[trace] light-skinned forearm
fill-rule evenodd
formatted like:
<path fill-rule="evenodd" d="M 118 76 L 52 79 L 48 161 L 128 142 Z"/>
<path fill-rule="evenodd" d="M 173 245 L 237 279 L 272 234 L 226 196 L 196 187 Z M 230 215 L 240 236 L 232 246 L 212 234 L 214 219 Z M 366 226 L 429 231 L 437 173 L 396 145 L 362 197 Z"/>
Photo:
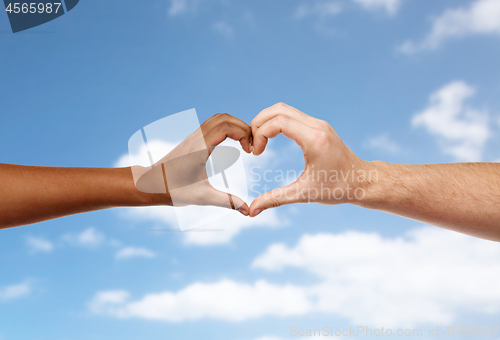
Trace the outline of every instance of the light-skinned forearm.
<path fill-rule="evenodd" d="M 379 179 L 361 185 L 366 189 L 366 197 L 354 204 L 364 207 L 387 212 L 474 236 L 491 240 L 500 241 L 500 163 L 461 163 L 418 165 L 404 165 L 375 161 L 364 164 L 368 170 L 376 170 Z"/>
<path fill-rule="evenodd" d="M 169 194 L 149 194 L 138 191 L 135 186 L 130 168 L 73 168 L 28 166 L 5 164 L 0 164 L 0 203 L 0 229 L 34 223 L 68 215 L 114 207 L 130 206 L 165 205 L 171 204 Z"/>

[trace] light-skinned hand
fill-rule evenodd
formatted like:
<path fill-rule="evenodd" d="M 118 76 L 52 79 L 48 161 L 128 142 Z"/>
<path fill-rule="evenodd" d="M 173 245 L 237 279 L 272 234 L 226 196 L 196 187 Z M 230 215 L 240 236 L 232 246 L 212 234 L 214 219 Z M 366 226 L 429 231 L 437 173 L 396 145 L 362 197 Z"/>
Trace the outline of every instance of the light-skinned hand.
<path fill-rule="evenodd" d="M 363 193 L 358 190 L 355 194 L 355 190 L 359 188 L 358 177 L 363 169 L 365 162 L 355 155 L 345 144 L 330 125 L 325 121 L 310 116 L 284 103 L 279 103 L 261 111 L 251 122 L 253 141 L 253 154 L 257 156 L 263 153 L 269 139 L 281 134 L 295 141 L 303 151 L 305 166 L 303 173 L 296 181 L 287 186 L 270 191 L 259 196 L 250 204 L 250 216 L 254 217 L 266 209 L 287 204 L 313 202 L 323 204 L 338 204 L 355 200 Z"/>

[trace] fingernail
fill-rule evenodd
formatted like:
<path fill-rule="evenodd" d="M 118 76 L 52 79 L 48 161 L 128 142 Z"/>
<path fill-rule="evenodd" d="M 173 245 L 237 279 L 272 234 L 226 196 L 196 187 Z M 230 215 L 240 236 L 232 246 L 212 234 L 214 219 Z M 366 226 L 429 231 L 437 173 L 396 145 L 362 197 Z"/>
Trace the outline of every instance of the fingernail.
<path fill-rule="evenodd" d="M 248 212 L 243 208 L 241 207 L 237 209 L 239 212 L 245 216 L 248 216 Z"/>
<path fill-rule="evenodd" d="M 256 209 L 254 212 L 252 217 L 255 217 L 260 214 L 263 210 L 264 209 Z"/>

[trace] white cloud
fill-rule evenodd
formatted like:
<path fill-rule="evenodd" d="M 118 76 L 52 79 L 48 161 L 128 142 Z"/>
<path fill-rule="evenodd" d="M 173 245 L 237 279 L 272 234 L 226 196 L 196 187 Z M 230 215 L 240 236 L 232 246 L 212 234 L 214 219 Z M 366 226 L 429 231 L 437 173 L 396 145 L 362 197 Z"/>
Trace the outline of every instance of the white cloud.
<path fill-rule="evenodd" d="M 402 2 L 402 0 L 352 0 L 357 3 L 358 3 L 364 8 L 370 10 L 376 10 L 380 9 L 385 10 L 388 14 L 393 15 L 397 12 Z"/>
<path fill-rule="evenodd" d="M 320 22 L 330 17 L 334 17 L 343 11 L 343 7 L 340 1 L 332 0 L 319 0 L 317 1 L 304 2 L 299 5 L 295 11 L 295 18 L 300 19 L 310 16 L 316 17 L 317 21 L 317 28 L 324 27 L 324 23 Z M 366 10 L 384 10 L 389 14 L 394 16 L 399 9 L 403 0 L 351 0 L 359 5 Z"/>
<path fill-rule="evenodd" d="M 110 314 L 110 306 L 123 304 L 129 297 L 129 293 L 123 290 L 116 290 L 114 291 L 108 291 L 98 292 L 91 301 L 88 305 L 89 309 L 95 313 L 102 313 L 105 311 Z"/>
<path fill-rule="evenodd" d="M 265 252 L 254 260 L 252 267 L 269 271 L 278 271 L 293 267 L 320 280 L 315 284 L 301 286 L 290 284 L 274 284 L 264 280 L 259 280 L 252 284 L 225 279 L 212 283 L 194 283 L 176 292 L 169 291 L 147 294 L 135 300 L 125 291 L 98 292 L 89 304 L 90 310 L 95 313 L 120 318 L 137 318 L 177 322 L 207 318 L 232 321 L 241 321 L 256 318 L 273 316 L 282 317 L 310 314 L 335 315 L 347 319 L 354 324 L 393 327 L 402 326 L 409 327 L 425 324 L 449 324 L 457 320 L 464 311 L 492 314 L 500 313 L 500 292 L 497 287 L 500 276 L 500 244 L 433 227 L 425 227 L 410 231 L 402 237 L 385 238 L 375 233 L 349 232 L 338 234 L 303 235 L 293 248 L 280 243 L 269 246 Z"/>
<path fill-rule="evenodd" d="M 429 106 L 423 111 L 415 115 L 412 120 L 413 127 L 425 127 L 427 131 L 436 137 L 441 148 L 444 153 L 454 156 L 457 160 L 466 161 L 480 161 L 481 159 L 485 143 L 490 136 L 488 112 L 486 109 L 476 109 L 465 105 L 465 101 L 474 95 L 475 89 L 463 81 L 455 81 L 443 87 L 431 95 Z"/>
<path fill-rule="evenodd" d="M 106 238 L 104 234 L 96 230 L 92 227 L 90 227 L 78 234 L 66 234 L 62 236 L 62 240 L 72 245 L 90 248 L 94 248 L 99 246 L 103 244 Z"/>
<path fill-rule="evenodd" d="M 300 315 L 310 310 L 311 304 L 302 288 L 291 285 L 275 285 L 262 280 L 258 281 L 253 284 L 242 283 L 229 280 L 223 280 L 213 283 L 194 283 L 177 292 L 166 292 L 149 294 L 136 301 L 129 301 L 129 294 L 124 291 L 118 291 L 98 292 L 88 305 L 92 312 L 121 318 L 140 318 L 178 322 L 190 320 L 197 320 L 206 318 L 233 321 L 240 321 L 269 315 L 280 316 Z"/>
<path fill-rule="evenodd" d="M 420 42 L 407 41 L 398 48 L 403 52 L 408 53 L 413 53 L 420 50 L 429 50 L 438 48 L 445 41 L 452 38 L 457 38 L 472 35 L 500 35 L 500 2 L 497 0 L 478 0 L 465 7 L 461 7 L 447 10 L 439 16 L 434 19 L 430 33 Z"/>
<path fill-rule="evenodd" d="M 31 252 L 35 253 L 40 252 L 52 252 L 52 251 L 54 247 L 52 243 L 44 238 L 32 236 L 28 236 L 26 240 L 27 244 L 29 247 Z"/>
<path fill-rule="evenodd" d="M 287 221 L 279 217 L 275 209 L 264 212 L 255 218 L 251 218 L 241 215 L 239 212 L 233 211 L 229 214 L 213 222 L 206 224 L 201 228 L 197 228 L 193 230 L 189 230 L 182 232 L 183 242 L 188 245 L 196 245 L 203 246 L 227 244 L 244 229 L 255 227 L 278 227 L 287 224 Z M 129 217 L 146 221 L 158 222 L 173 228 L 177 227 L 177 221 L 174 208 L 168 207 L 145 207 L 141 208 L 130 209 L 126 214 Z"/>
<path fill-rule="evenodd" d="M 11 300 L 19 298 L 26 296 L 30 294 L 32 290 L 31 284 L 27 281 L 24 281 L 24 282 L 17 284 L 1 287 L 0 288 L 0 301 L 4 301 Z"/>
<path fill-rule="evenodd" d="M 223 229 L 223 231 L 211 232 L 184 232 L 184 241 L 186 244 L 199 245 L 208 245 L 225 244 L 229 242 L 244 229 L 259 227 L 279 227 L 289 223 L 286 221 L 279 217 L 276 210 L 270 210 L 262 213 L 261 216 L 255 218 L 251 218 L 244 216 L 237 212 L 232 212 L 220 219 L 205 226 L 208 229 Z"/>
<path fill-rule="evenodd" d="M 155 253 L 145 248 L 137 247 L 125 247 L 121 249 L 116 253 L 115 258 L 119 260 L 132 258 L 135 257 L 149 258 L 153 258 L 156 256 Z"/>
<path fill-rule="evenodd" d="M 375 233 L 348 232 L 336 235 L 330 234 L 304 235 L 295 246 L 290 248 L 283 244 L 273 244 L 253 262 L 253 267 L 274 271 L 292 267 L 300 268 L 320 278 L 324 282 L 309 288 L 317 298 L 316 311 L 336 314 L 349 319 L 354 323 L 365 323 L 391 326 L 402 325 L 408 326 L 429 323 L 448 323 L 454 321 L 462 310 L 476 311 L 486 313 L 500 313 L 500 292 L 497 286 L 500 275 L 500 263 L 495 259 L 500 258 L 500 244 L 432 227 L 426 227 L 411 231 L 403 237 L 393 238 L 384 238 Z"/>
<path fill-rule="evenodd" d="M 217 32 L 223 36 L 227 38 L 233 38 L 235 34 L 233 26 L 228 23 L 224 21 L 218 21 L 213 23 L 212 28 Z"/>
<path fill-rule="evenodd" d="M 198 6 L 198 0 L 171 0 L 170 2 L 170 6 L 168 10 L 168 14 L 171 16 L 176 16 L 190 12 L 195 12 Z"/>
<path fill-rule="evenodd" d="M 379 150 L 395 154 L 399 153 L 401 149 L 399 145 L 395 142 L 389 138 L 390 137 L 386 134 L 380 134 L 380 135 L 370 138 L 369 138 L 365 144 L 367 148 Z"/>

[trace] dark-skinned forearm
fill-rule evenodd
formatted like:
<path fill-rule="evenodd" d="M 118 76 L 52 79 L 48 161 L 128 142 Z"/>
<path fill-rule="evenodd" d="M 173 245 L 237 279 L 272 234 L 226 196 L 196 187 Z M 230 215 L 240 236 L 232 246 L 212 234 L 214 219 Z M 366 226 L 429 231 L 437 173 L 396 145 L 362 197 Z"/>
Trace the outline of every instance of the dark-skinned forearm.
<path fill-rule="evenodd" d="M 0 228 L 14 227 L 73 214 L 115 207 L 133 206 L 168 205 L 172 202 L 168 194 L 148 194 L 138 191 L 135 187 L 130 168 L 79 168 L 45 167 L 0 164 Z"/>

